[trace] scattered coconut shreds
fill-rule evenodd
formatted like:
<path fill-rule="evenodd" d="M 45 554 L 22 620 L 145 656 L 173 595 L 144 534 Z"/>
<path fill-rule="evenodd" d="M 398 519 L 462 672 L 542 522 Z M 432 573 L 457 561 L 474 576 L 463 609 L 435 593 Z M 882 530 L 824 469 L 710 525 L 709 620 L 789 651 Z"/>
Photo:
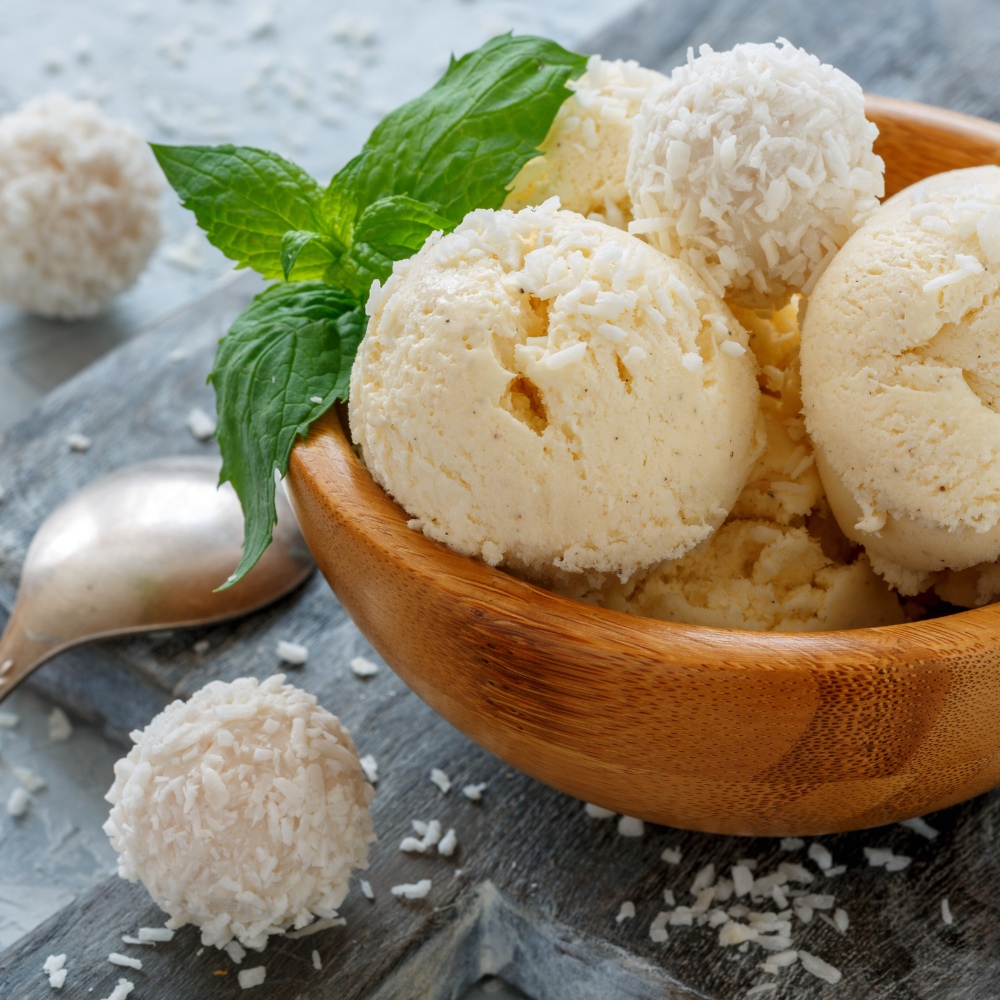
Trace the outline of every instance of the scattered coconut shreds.
<path fill-rule="evenodd" d="M 290 666 L 301 666 L 305 664 L 308 658 L 308 649 L 305 645 L 285 640 L 280 640 L 277 644 L 276 651 L 277 655 L 282 661 Z"/>
<path fill-rule="evenodd" d="M 224 950 L 231 960 L 237 965 L 241 964 L 246 955 L 246 951 L 242 947 L 237 941 L 234 940 L 229 942 L 224 946 Z"/>
<path fill-rule="evenodd" d="M 676 901 L 674 893 L 671 888 L 665 888 L 663 891 L 664 902 L 671 907 L 676 905 Z"/>
<path fill-rule="evenodd" d="M 291 939 L 299 939 L 313 935 L 329 929 L 346 925 L 346 920 L 341 917 L 331 917 L 316 920 L 304 927 L 297 929 L 285 932 L 284 937 Z"/>
<path fill-rule="evenodd" d="M 949 901 L 947 897 L 942 899 L 940 907 L 942 922 L 947 926 L 952 926 L 954 923 L 954 919 L 950 907 Z"/>
<path fill-rule="evenodd" d="M 715 882 L 715 866 L 712 862 L 704 866 L 697 872 L 690 888 L 691 895 L 697 897 L 704 890 L 710 886 Z"/>
<path fill-rule="evenodd" d="M 317 971 L 321 971 L 323 966 L 318 950 L 313 949 L 311 953 L 312 964 L 314 969 Z"/>
<path fill-rule="evenodd" d="M 5 712 L 0 712 L 0 729 L 12 729 L 17 727 L 20 722 L 20 716 L 15 713 L 3 711 Z"/>
<path fill-rule="evenodd" d="M 108 961 L 113 965 L 131 968 L 135 970 L 142 970 L 142 961 L 119 953 L 113 952 L 108 955 Z"/>
<path fill-rule="evenodd" d="M 620 836 L 634 838 L 643 836 L 645 832 L 645 825 L 642 820 L 634 817 L 622 816 L 618 820 L 617 827 L 617 831 Z"/>
<path fill-rule="evenodd" d="M 661 853 L 660 858 L 669 864 L 674 865 L 679 865 L 683 856 L 682 851 L 678 848 L 666 848 Z"/>
<path fill-rule="evenodd" d="M 838 876 L 845 873 L 847 869 L 847 865 L 838 865 L 824 871 L 824 875 L 829 878 Z"/>
<path fill-rule="evenodd" d="M 668 936 L 667 925 L 670 920 L 671 914 L 667 911 L 660 911 L 651 923 L 649 929 L 649 935 L 651 940 L 655 943 L 662 943 L 668 941 Z"/>
<path fill-rule="evenodd" d="M 472 802 L 481 802 L 483 794 L 488 784 L 484 782 L 482 783 L 465 785 L 462 789 L 462 794 Z"/>
<path fill-rule="evenodd" d="M 405 883 L 391 887 L 391 894 L 396 897 L 411 900 L 416 900 L 425 898 L 429 893 L 432 887 L 432 881 L 429 879 L 423 879 L 415 883 L 407 884 Z"/>
<path fill-rule="evenodd" d="M 379 666 L 372 661 L 362 656 L 357 656 L 350 660 L 349 665 L 352 672 L 356 677 L 363 679 L 369 678 L 375 676 L 379 671 Z"/>
<path fill-rule="evenodd" d="M 211 647 L 209 640 L 203 639 L 194 643 L 192 649 L 195 654 L 201 656 L 209 652 Z"/>
<path fill-rule="evenodd" d="M 898 824 L 908 829 L 931 841 L 935 840 L 939 835 L 939 831 L 926 822 L 921 816 L 902 821 Z"/>
<path fill-rule="evenodd" d="M 623 901 L 615 918 L 616 924 L 620 924 L 625 921 L 634 918 L 636 914 L 636 910 L 634 902 L 630 901 Z"/>
<path fill-rule="evenodd" d="M 45 961 L 42 971 L 49 976 L 49 986 L 56 989 L 61 989 L 65 982 L 67 971 L 65 967 L 66 958 L 66 954 L 60 954 L 58 955 L 49 955 Z"/>
<path fill-rule="evenodd" d="M 449 857 L 453 855 L 457 847 L 457 836 L 454 828 L 449 828 L 448 830 L 437 844 L 437 848 L 439 855 Z"/>
<path fill-rule="evenodd" d="M 360 887 L 363 895 L 370 900 L 375 900 L 375 895 L 372 886 L 367 880 L 362 879 L 360 882 Z"/>
<path fill-rule="evenodd" d="M 32 793 L 42 790 L 46 787 L 46 783 L 44 779 L 35 772 L 27 768 L 16 766 L 13 769 L 15 776 L 24 789 Z"/>
<path fill-rule="evenodd" d="M 801 849 L 805 846 L 805 841 L 800 838 L 794 837 L 781 838 L 780 844 L 780 848 L 785 851 L 793 851 Z"/>
<path fill-rule="evenodd" d="M 320 396 L 311 396 L 309 399 L 310 402 L 314 404 L 322 404 L 324 398 Z"/>
<path fill-rule="evenodd" d="M 238 974 L 238 980 L 240 988 L 244 990 L 258 986 L 264 983 L 266 976 L 266 970 L 264 966 L 258 966 L 249 969 L 241 970 Z"/>
<path fill-rule="evenodd" d="M 153 927 L 139 927 L 137 934 L 138 939 L 143 943 L 170 942 L 174 937 L 177 931 L 164 927 L 155 928 Z"/>
<path fill-rule="evenodd" d="M 836 908 L 834 915 L 833 922 L 836 928 L 841 934 L 845 934 L 849 928 L 850 924 L 849 917 L 845 910 L 841 908 Z"/>
<path fill-rule="evenodd" d="M 186 424 L 193 437 L 200 442 L 208 442 L 216 432 L 216 420 L 201 407 L 194 407 L 187 413 Z"/>
<path fill-rule="evenodd" d="M 379 779 L 378 765 L 374 756 L 369 754 L 361 757 L 359 761 L 367 781 L 373 785 L 377 783 Z"/>
<path fill-rule="evenodd" d="M 452 786 L 451 781 L 445 772 L 438 768 L 433 768 L 430 773 L 430 781 L 438 787 L 442 794 L 448 794 Z"/>
<path fill-rule="evenodd" d="M 6 804 L 7 811 L 9 815 L 15 818 L 23 816 L 28 811 L 31 801 L 29 793 L 22 787 L 18 786 L 11 792 Z"/>
<path fill-rule="evenodd" d="M 839 983 L 842 978 L 842 973 L 836 968 L 809 952 L 798 950 L 799 961 L 806 970 L 818 978 L 832 985 Z"/>
<path fill-rule="evenodd" d="M 615 811 L 590 803 L 584 803 L 584 809 L 585 813 L 592 818 L 597 819 L 607 819 L 612 818 L 617 815 Z"/>
<path fill-rule="evenodd" d="M 72 433 L 66 436 L 66 443 L 70 450 L 74 452 L 83 453 L 89 451 L 92 445 L 92 440 L 88 437 L 80 433 Z"/>
<path fill-rule="evenodd" d="M 72 734 L 73 730 L 72 724 L 63 710 L 58 707 L 54 707 L 47 718 L 48 732 L 50 741 L 55 743 L 62 742 L 66 742 Z"/>
<path fill-rule="evenodd" d="M 814 861 L 821 870 L 828 871 L 832 866 L 832 856 L 828 849 L 818 842 L 814 842 L 809 847 L 807 854 L 810 859 Z"/>
<path fill-rule="evenodd" d="M 873 848 L 865 847 L 863 849 L 870 867 L 882 867 L 889 872 L 901 871 L 910 865 L 912 858 L 901 855 L 897 855 L 889 848 Z"/>
<path fill-rule="evenodd" d="M 775 991 L 777 988 L 777 983 L 763 983 L 750 988 L 745 995 L 748 999 L 764 995 L 764 994 Z"/>
<path fill-rule="evenodd" d="M 114 989 L 104 1000 L 124 1000 L 131 994 L 134 989 L 134 983 L 121 977 Z"/>

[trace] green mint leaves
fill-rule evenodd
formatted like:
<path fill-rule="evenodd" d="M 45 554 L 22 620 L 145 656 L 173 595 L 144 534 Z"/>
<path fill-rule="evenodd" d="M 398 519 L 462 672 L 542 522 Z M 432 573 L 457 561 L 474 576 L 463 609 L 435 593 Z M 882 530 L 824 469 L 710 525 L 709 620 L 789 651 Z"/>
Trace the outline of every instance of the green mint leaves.
<path fill-rule="evenodd" d="M 499 208 L 516 173 L 537 151 L 568 92 L 566 81 L 583 73 L 587 59 L 541 37 L 504 35 L 455 61 L 435 87 L 386 116 L 361 150 L 324 188 L 300 168 L 274 153 L 242 146 L 151 147 L 167 178 L 214 245 L 238 264 L 284 282 L 257 296 L 220 343 L 210 380 L 216 391 L 223 482 L 231 481 L 241 501 L 246 522 L 243 558 L 230 584 L 250 570 L 269 543 L 275 520 L 275 471 L 284 476 L 293 445 L 335 401 L 347 399 L 350 369 L 365 327 L 363 307 L 373 280 L 386 281 L 395 262 L 413 255 L 434 230 L 450 231 L 474 208 Z"/>
<path fill-rule="evenodd" d="M 231 481 L 243 505 L 246 529 L 242 560 L 234 575 L 237 580 L 255 564 L 269 543 L 275 521 L 275 469 L 283 477 L 295 439 L 305 436 L 310 424 L 338 400 L 347 398 L 351 363 L 365 330 L 364 310 L 353 297 L 318 281 L 274 285 L 253 300 L 221 341 L 209 380 L 215 388 L 219 420 L 218 434 L 223 453 L 222 482 Z"/>

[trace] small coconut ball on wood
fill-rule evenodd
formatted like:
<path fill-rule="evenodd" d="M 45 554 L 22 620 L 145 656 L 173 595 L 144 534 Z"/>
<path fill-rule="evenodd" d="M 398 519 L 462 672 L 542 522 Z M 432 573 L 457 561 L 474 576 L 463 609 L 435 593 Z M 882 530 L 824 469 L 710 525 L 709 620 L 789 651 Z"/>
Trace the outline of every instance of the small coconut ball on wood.
<path fill-rule="evenodd" d="M 717 292 L 733 302 L 752 307 L 781 305 L 794 291 L 807 291 L 834 254 L 876 208 L 884 190 L 884 162 L 872 151 L 878 128 L 865 117 L 862 88 L 845 74 L 780 38 L 777 44 L 742 44 L 724 53 L 703 45 L 697 58 L 690 49 L 687 63 L 675 69 L 665 87 L 644 103 L 637 117 L 627 176 L 634 220 L 629 229 L 691 264 Z"/>
<path fill-rule="evenodd" d="M 49 318 L 76 319 L 91 317 L 107 309 L 115 297 L 135 282 L 159 240 L 162 175 L 147 144 L 132 127 L 107 117 L 96 105 L 55 94 L 29 101 L 21 109 L 0 117 L 0 299 L 22 310 Z"/>
<path fill-rule="evenodd" d="M 411 525 L 455 549 L 544 584 L 564 572 L 614 573 L 624 578 L 641 567 L 686 552 L 718 527 L 737 498 L 764 441 L 758 427 L 759 391 L 746 333 L 723 302 L 687 266 L 620 230 L 557 208 L 554 199 L 535 209 L 472 212 L 450 235 L 430 239 L 413 258 L 397 264 L 385 288 L 374 287 L 368 303 L 371 319 L 353 366 L 350 397 L 350 429 L 371 474 L 411 516 Z"/>
<path fill-rule="evenodd" d="M 270 935 L 305 926 L 316 917 L 333 918 L 346 895 L 352 870 L 368 867 L 368 845 L 376 839 L 368 808 L 373 795 L 349 733 L 312 695 L 285 683 L 281 674 L 260 682 L 252 678 L 210 683 L 185 702 L 174 701 L 132 738 L 136 745 L 115 767 L 115 781 L 106 797 L 113 805 L 104 829 L 119 854 L 119 874 L 131 881 L 141 881 L 170 918 L 170 928 L 192 923 L 199 927 L 203 944 L 222 948 L 234 938 L 247 948 L 262 949 Z"/>

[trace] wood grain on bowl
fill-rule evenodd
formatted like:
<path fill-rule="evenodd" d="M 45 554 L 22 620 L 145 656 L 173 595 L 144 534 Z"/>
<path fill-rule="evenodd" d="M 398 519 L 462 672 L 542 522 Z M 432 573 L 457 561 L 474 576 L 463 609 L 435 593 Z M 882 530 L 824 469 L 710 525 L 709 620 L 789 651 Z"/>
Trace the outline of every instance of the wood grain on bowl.
<path fill-rule="evenodd" d="M 562 598 L 449 550 L 407 527 L 407 515 L 374 483 L 348 442 L 341 420 L 331 413 L 293 451 L 288 483 L 303 531 L 323 573 L 358 626 L 404 681 L 443 717 L 484 747 L 523 771 L 567 793 L 643 819 L 691 829 L 745 835 L 816 834 L 874 826 L 945 807 L 1000 784 L 1000 605 L 915 624 L 815 634 L 754 633 L 689 626 L 633 617 Z M 936 171 L 1000 161 L 1000 126 L 942 110 L 881 98 L 869 98 L 868 112 L 880 129 L 879 153 L 886 159 L 889 193 Z"/>

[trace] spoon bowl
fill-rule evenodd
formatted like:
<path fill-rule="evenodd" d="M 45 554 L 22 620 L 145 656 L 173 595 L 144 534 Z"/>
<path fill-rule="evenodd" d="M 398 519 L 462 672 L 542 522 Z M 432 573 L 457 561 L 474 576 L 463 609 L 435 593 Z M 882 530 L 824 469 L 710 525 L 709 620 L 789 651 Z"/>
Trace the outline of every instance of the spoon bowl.
<path fill-rule="evenodd" d="M 252 571 L 234 586 L 218 592 L 240 559 L 244 523 L 238 498 L 229 483 L 218 488 L 219 460 L 206 457 L 169 457 L 123 468 L 84 487 L 50 514 L 36 533 L 27 553 L 15 606 L 0 642 L 0 699 L 7 694 L 33 669 L 61 651 L 89 640 L 146 631 L 202 625 L 237 617 L 266 606 L 298 587 L 315 567 L 282 491 L 277 494 L 278 521 L 271 546 Z"/>

